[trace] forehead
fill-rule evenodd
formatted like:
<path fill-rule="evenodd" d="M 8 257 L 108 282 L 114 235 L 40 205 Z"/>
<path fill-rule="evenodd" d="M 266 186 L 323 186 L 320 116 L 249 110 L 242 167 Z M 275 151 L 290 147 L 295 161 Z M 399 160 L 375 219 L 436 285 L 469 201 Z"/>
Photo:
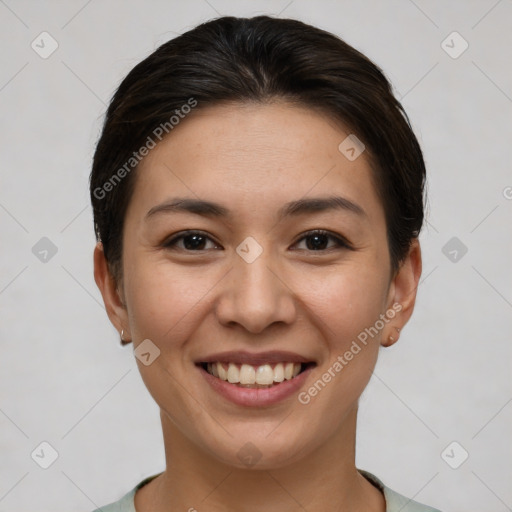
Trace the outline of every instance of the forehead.
<path fill-rule="evenodd" d="M 199 108 L 179 123 L 177 127 L 146 156 L 137 169 L 135 192 L 132 200 L 149 208 L 171 196 L 198 198 L 214 198 L 219 202 L 226 200 L 237 209 L 280 209 L 284 203 L 309 196 L 340 195 L 355 203 L 366 203 L 364 209 L 373 215 L 383 214 L 372 177 L 372 171 L 364 151 L 357 159 L 349 159 L 339 148 L 351 133 L 326 116 L 311 109 L 285 103 L 265 104 L 229 104 Z"/>

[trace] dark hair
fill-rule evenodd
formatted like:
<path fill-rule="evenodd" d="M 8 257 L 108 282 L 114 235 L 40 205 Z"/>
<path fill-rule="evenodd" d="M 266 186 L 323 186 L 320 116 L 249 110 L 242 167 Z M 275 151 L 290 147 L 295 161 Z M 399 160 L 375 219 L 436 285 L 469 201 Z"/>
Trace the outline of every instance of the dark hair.
<path fill-rule="evenodd" d="M 169 133 L 177 122 L 195 105 L 199 108 L 225 102 L 264 102 L 282 100 L 319 110 L 348 129 L 367 146 L 365 153 L 372 167 L 372 176 L 384 208 L 392 271 L 396 271 L 422 227 L 425 168 L 422 152 L 403 107 L 393 94 L 390 84 L 381 70 L 364 55 L 333 34 L 296 20 L 259 16 L 251 18 L 222 17 L 204 23 L 165 43 L 132 69 L 121 83 L 110 103 L 94 156 L 90 181 L 90 191 L 97 239 L 102 241 L 110 270 L 116 280 L 122 277 L 122 238 L 125 214 L 134 188 L 135 168 L 155 138 L 161 140 L 163 132 Z"/>

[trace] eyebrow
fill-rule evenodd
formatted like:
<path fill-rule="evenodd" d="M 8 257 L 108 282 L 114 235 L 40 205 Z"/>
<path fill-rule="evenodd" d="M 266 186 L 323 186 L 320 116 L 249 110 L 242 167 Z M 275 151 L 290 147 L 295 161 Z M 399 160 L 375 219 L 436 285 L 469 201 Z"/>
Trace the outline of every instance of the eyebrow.
<path fill-rule="evenodd" d="M 327 197 L 305 198 L 286 203 L 278 212 L 277 217 L 279 221 L 287 217 L 332 210 L 342 210 L 353 213 L 359 216 L 368 216 L 363 208 L 356 203 L 346 198 L 339 196 L 331 196 Z M 146 220 L 154 215 L 158 213 L 167 213 L 186 212 L 213 218 L 226 218 L 233 215 L 231 211 L 225 207 L 215 202 L 197 199 L 183 198 L 178 197 L 166 201 L 151 208 L 146 215 Z"/>

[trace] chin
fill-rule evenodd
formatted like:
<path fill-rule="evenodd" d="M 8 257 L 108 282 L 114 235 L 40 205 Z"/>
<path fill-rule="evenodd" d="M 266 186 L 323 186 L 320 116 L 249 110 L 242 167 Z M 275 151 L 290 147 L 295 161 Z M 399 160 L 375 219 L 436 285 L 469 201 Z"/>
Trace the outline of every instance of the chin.
<path fill-rule="evenodd" d="M 223 446 L 221 442 L 211 445 L 211 438 L 208 438 L 207 442 L 210 453 L 223 464 L 243 470 L 269 470 L 281 468 L 297 462 L 303 458 L 308 451 L 305 446 L 292 436 L 275 436 L 272 440 L 272 434 L 259 433 L 260 435 L 242 435 L 231 437 Z M 316 448 L 311 445 L 309 452 Z"/>

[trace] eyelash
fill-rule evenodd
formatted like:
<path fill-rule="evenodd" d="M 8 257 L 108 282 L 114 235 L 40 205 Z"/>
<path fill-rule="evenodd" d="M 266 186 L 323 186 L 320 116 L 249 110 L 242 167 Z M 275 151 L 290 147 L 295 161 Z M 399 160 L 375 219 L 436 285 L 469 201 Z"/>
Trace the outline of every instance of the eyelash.
<path fill-rule="evenodd" d="M 333 234 L 328 231 L 320 229 L 316 229 L 305 233 L 302 237 L 297 240 L 294 245 L 302 241 L 303 240 L 313 236 L 326 236 L 335 241 L 337 248 L 353 250 L 352 246 L 347 241 L 341 237 Z M 183 239 L 189 236 L 198 235 L 202 236 L 213 241 L 206 233 L 194 230 L 191 230 L 182 232 L 163 243 L 164 248 L 173 250 L 179 240 Z M 316 253 L 327 252 L 334 247 L 327 249 L 312 250 L 304 249 L 308 252 Z M 188 252 L 201 252 L 208 249 L 193 250 L 178 248 L 181 250 Z"/>

